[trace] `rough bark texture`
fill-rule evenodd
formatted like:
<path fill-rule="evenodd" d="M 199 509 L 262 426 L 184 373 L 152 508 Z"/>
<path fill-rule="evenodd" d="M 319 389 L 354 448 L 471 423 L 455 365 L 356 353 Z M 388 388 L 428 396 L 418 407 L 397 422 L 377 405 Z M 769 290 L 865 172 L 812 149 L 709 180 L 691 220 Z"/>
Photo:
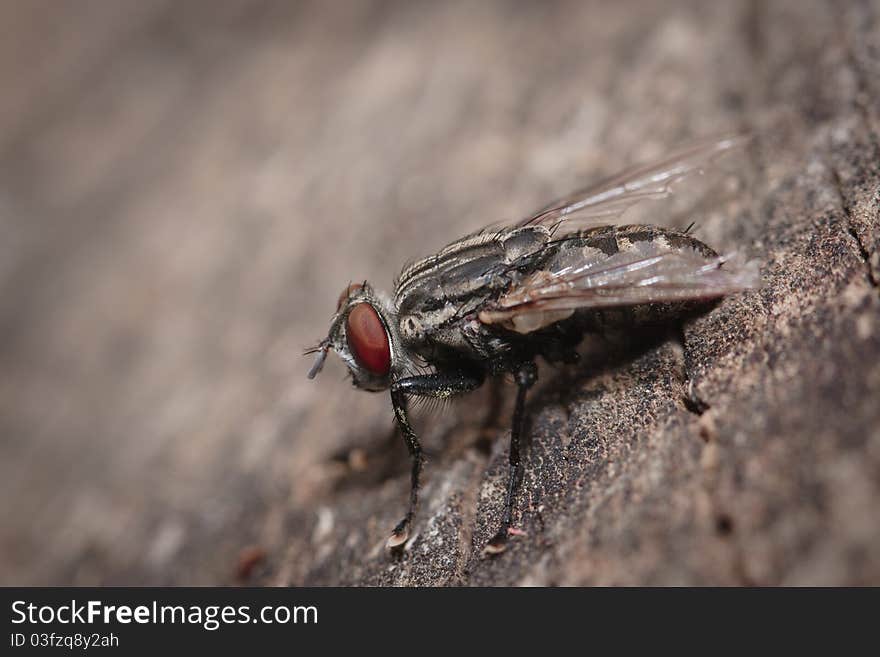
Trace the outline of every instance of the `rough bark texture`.
<path fill-rule="evenodd" d="M 870 1 L 519 3 L 185 3 L 133 0 L 4 3 L 0 13 L 0 445 L 0 583 L 5 584 L 551 584 L 880 584 L 880 139 L 880 10 Z M 351 390 L 337 361 L 310 383 L 301 349 L 324 335 L 338 292 L 352 279 L 388 288 L 399 266 L 486 222 L 520 216 L 561 193 L 693 138 L 731 128 L 755 129 L 747 188 L 696 213 L 702 239 L 722 250 L 741 248 L 762 262 L 763 290 L 729 299 L 686 327 L 683 347 L 674 341 L 593 344 L 581 366 L 558 372 L 545 367 L 529 405 L 532 421 L 516 521 L 524 533 L 497 559 L 480 555 L 501 513 L 511 385 L 497 419 L 490 421 L 488 388 L 418 420 L 430 458 L 416 536 L 399 556 L 384 552 L 385 536 L 403 512 L 408 484 L 406 449 L 392 435 L 388 397 Z M 690 382 L 701 403 L 683 403 Z"/>

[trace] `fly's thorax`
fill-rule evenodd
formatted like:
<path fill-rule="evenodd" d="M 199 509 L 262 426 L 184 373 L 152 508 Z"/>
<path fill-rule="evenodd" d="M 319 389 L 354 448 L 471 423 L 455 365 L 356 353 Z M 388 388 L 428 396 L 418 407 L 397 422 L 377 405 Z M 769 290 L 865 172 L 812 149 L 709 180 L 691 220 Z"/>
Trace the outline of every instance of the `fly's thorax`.
<path fill-rule="evenodd" d="M 423 302 L 436 305 L 438 299 L 453 297 L 470 292 L 483 285 L 501 268 L 507 266 L 528 255 L 540 251 L 549 240 L 550 231 L 542 226 L 532 226 L 492 231 L 487 230 L 463 238 L 448 245 L 435 254 L 415 262 L 405 268 L 398 277 L 395 291 L 396 303 L 402 314 Z"/>
<path fill-rule="evenodd" d="M 410 313 L 399 318 L 399 330 L 402 340 L 411 343 L 423 342 L 426 336 L 425 329 L 425 322 L 423 317 L 419 314 L 414 313 Z"/>
<path fill-rule="evenodd" d="M 441 299 L 436 307 L 430 306 L 421 310 L 408 312 L 398 316 L 398 326 L 399 334 L 403 342 L 409 344 L 418 344 L 424 342 L 430 336 L 447 327 L 457 319 L 467 313 L 467 308 Z"/>
<path fill-rule="evenodd" d="M 384 294 L 376 292 L 366 283 L 350 285 L 340 296 L 327 340 L 329 348 L 335 351 L 348 367 L 356 387 L 372 391 L 380 391 L 388 388 L 396 373 L 404 370 L 406 361 L 397 332 L 396 313 L 390 299 Z"/>
<path fill-rule="evenodd" d="M 436 254 L 415 262 L 404 269 L 398 278 L 395 293 L 399 335 L 405 343 L 415 348 L 426 342 L 441 342 L 447 347 L 458 348 L 459 340 L 454 326 L 465 317 L 473 313 L 479 306 L 509 287 L 515 264 L 532 255 L 541 252 L 550 238 L 550 231 L 544 226 L 528 226 L 493 231 L 487 230 L 461 239 L 443 248 Z"/>

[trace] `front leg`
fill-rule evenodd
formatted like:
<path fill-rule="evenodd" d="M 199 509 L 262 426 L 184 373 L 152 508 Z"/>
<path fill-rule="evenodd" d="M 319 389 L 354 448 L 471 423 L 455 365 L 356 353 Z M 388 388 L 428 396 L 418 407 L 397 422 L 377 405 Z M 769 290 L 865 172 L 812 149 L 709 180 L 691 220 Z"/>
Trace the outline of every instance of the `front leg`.
<path fill-rule="evenodd" d="M 516 401 L 513 417 L 509 455 L 508 478 L 504 510 L 500 527 L 496 534 L 485 547 L 485 553 L 490 554 L 497 554 L 505 550 L 512 518 L 512 510 L 522 473 L 520 459 L 520 441 L 525 418 L 524 411 L 527 390 L 532 387 L 537 380 L 537 367 L 532 361 L 522 365 L 515 373 L 515 379 L 518 386 Z"/>
<path fill-rule="evenodd" d="M 408 539 L 411 522 L 417 508 L 421 472 L 423 463 L 421 447 L 409 421 L 407 407 L 408 396 L 443 398 L 474 390 L 483 383 L 484 375 L 478 372 L 461 372 L 454 374 L 446 374 L 440 373 L 407 377 L 394 382 L 391 387 L 391 400 L 396 420 L 404 437 L 412 460 L 410 501 L 407 513 L 394 529 L 386 544 L 390 549 L 401 545 Z"/>

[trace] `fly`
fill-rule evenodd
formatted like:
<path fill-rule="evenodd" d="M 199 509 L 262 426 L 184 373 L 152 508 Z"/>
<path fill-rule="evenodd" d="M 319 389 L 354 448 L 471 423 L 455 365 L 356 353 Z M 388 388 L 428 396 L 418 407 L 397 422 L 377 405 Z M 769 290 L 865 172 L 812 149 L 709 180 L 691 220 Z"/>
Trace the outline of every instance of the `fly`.
<path fill-rule="evenodd" d="M 522 221 L 501 227 L 486 228 L 451 243 L 437 253 L 407 266 L 399 275 L 392 297 L 379 292 L 365 282 L 348 286 L 340 295 L 328 336 L 308 352 L 318 354 L 308 376 L 314 379 L 332 348 L 348 366 L 355 386 L 370 391 L 389 391 L 394 415 L 411 456 L 411 489 L 407 511 L 386 542 L 391 549 L 406 543 L 417 507 L 423 462 L 422 450 L 408 415 L 408 400 L 413 397 L 446 398 L 478 389 L 487 378 L 511 374 L 517 386 L 509 449 L 509 463 L 504 510 L 499 529 L 484 549 L 489 554 L 501 553 L 517 530 L 512 527 L 513 507 L 521 477 L 520 446 L 527 392 L 537 381 L 536 359 L 571 362 L 577 358 L 575 348 L 585 333 L 605 331 L 624 321 L 674 321 L 695 304 L 758 286 L 758 264 L 720 255 L 688 232 L 650 225 L 616 225 L 625 210 L 642 201 L 669 196 L 673 185 L 704 170 L 727 151 L 742 146 L 747 137 L 736 135 L 697 143 L 657 163 L 633 168 L 549 205 Z"/>

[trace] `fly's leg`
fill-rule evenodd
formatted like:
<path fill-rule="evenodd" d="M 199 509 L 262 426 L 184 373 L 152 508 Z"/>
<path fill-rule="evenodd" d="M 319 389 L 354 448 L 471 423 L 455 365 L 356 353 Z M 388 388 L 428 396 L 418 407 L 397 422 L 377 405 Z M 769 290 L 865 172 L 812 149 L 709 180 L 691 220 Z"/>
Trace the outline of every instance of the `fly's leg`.
<path fill-rule="evenodd" d="M 410 424 L 408 417 L 406 395 L 392 387 L 391 394 L 392 404 L 396 420 L 401 430 L 412 460 L 410 500 L 408 510 L 404 518 L 396 525 L 386 543 L 387 547 L 393 548 L 405 543 L 409 535 L 409 527 L 418 503 L 418 497 L 420 476 L 423 463 L 422 451 L 417 437 Z"/>
<path fill-rule="evenodd" d="M 686 337 L 685 328 L 683 323 L 679 323 L 673 330 L 673 337 L 678 343 L 682 351 L 683 379 L 686 387 L 683 400 L 686 407 L 690 412 L 701 415 L 709 409 L 709 405 L 700 397 L 695 389 L 693 371 L 694 370 L 692 353 L 689 347 Z"/>
<path fill-rule="evenodd" d="M 534 363 L 526 363 L 517 370 L 515 377 L 518 387 L 512 425 L 509 453 L 509 469 L 504 511 L 500 528 L 496 534 L 485 547 L 485 553 L 490 554 L 497 554 L 505 550 L 512 519 L 513 506 L 522 474 L 520 456 L 520 450 L 521 436 L 525 419 L 524 410 L 527 391 L 532 387 L 537 380 L 537 369 Z"/>
<path fill-rule="evenodd" d="M 413 376 L 395 381 L 391 387 L 391 399 L 396 421 L 401 430 L 412 460 L 410 497 L 408 510 L 403 519 L 396 525 L 387 542 L 387 547 L 392 548 L 402 545 L 408 539 L 410 526 L 418 505 L 420 478 L 423 462 L 422 450 L 417 437 L 409 421 L 407 403 L 409 396 L 444 398 L 474 390 L 483 383 L 484 376 L 480 373 L 459 373 L 455 374 L 437 374 Z"/>

